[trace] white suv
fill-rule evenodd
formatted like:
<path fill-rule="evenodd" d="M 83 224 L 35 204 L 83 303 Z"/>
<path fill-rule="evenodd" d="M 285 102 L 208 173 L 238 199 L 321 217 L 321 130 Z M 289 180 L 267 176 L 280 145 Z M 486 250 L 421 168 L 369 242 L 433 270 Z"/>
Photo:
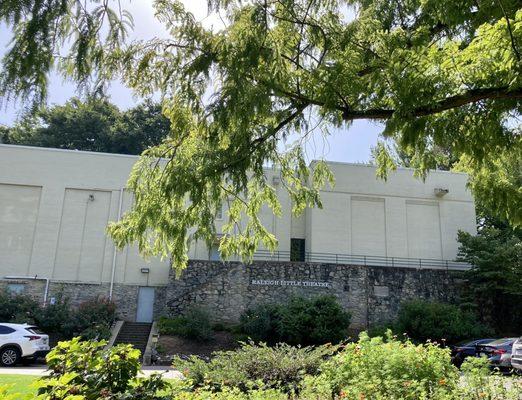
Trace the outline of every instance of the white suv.
<path fill-rule="evenodd" d="M 20 361 L 24 359 L 34 359 L 45 356 L 50 351 L 49 342 L 49 337 L 41 331 L 35 326 L 24 324 L 20 324 L 0 323 L 0 366 L 8 367 L 16 365 Z"/>
<path fill-rule="evenodd" d="M 511 362 L 512 367 L 522 373 L 522 337 L 521 337 L 514 342 L 512 347 Z"/>

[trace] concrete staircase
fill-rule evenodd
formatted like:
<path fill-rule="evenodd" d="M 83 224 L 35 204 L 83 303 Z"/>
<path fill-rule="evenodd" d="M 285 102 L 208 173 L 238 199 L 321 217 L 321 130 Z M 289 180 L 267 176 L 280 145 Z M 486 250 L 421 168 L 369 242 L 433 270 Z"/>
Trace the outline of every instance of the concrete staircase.
<path fill-rule="evenodd" d="M 150 323 L 124 322 L 114 342 L 114 345 L 121 344 L 129 344 L 133 345 L 136 349 L 140 350 L 143 358 L 152 326 L 152 324 Z"/>

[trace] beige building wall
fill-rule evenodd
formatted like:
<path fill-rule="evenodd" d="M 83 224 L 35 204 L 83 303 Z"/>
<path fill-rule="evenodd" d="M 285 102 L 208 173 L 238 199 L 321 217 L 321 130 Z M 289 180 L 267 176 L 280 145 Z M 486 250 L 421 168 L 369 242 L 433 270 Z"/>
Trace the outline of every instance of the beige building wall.
<path fill-rule="evenodd" d="M 115 249 L 113 243 L 105 234 L 106 224 L 117 219 L 121 191 L 125 186 L 130 171 L 137 158 L 131 156 L 0 145 L 0 276 L 13 275 L 27 275 L 64 281 L 109 282 L 111 278 L 113 257 Z M 115 282 L 142 285 L 166 284 L 168 278 L 169 264 L 156 259 L 142 260 L 135 248 L 127 248 L 116 253 Z M 123 212 L 131 206 L 130 193 L 123 192 Z M 141 267 L 150 267 L 150 274 L 141 274 Z"/>
<path fill-rule="evenodd" d="M 430 171 L 425 181 L 415 178 L 411 169 L 400 168 L 390 174 L 386 182 L 376 177 L 376 169 L 372 166 L 359 164 L 329 163 L 336 180 L 335 186 L 325 188 L 321 194 L 323 209 L 308 210 L 306 231 L 308 241 L 307 250 L 311 252 L 331 252 L 340 254 L 454 260 L 457 255 L 458 245 L 456 240 L 458 229 L 476 234 L 475 210 L 473 198 L 466 186 L 467 178 L 466 174 L 443 171 Z M 441 197 L 436 196 L 435 189 L 447 189 L 448 193 Z"/>
<path fill-rule="evenodd" d="M 62 281 L 110 282 L 115 251 L 113 243 L 105 234 L 106 224 L 117 219 L 121 201 L 123 213 L 132 206 L 132 194 L 124 189 L 130 170 L 138 157 L 132 156 L 0 145 L 0 277 L 8 275 L 28 275 Z M 400 257 L 454 259 L 457 252 L 456 234 L 458 229 L 475 232 L 475 213 L 473 200 L 466 186 L 466 175 L 446 172 L 431 172 L 425 182 L 413 178 L 411 169 L 399 169 L 385 182 L 376 178 L 374 167 L 355 164 L 329 163 L 336 178 L 335 188 L 326 187 L 321 194 L 324 209 L 309 209 L 299 218 L 292 217 L 290 198 L 277 179 L 279 174 L 276 169 L 266 169 L 267 180 L 275 184 L 283 210 L 282 217 L 275 217 L 267 206 L 262 209 L 260 217 L 266 228 L 277 237 L 281 252 L 290 252 L 291 238 L 305 239 L 306 251 L 317 253 L 349 254 Z M 133 245 L 117 252 L 114 265 L 115 282 L 139 285 L 166 285 L 169 272 L 168 261 L 142 259 Z M 207 260 L 213 251 L 200 242 L 191 246 L 188 257 Z M 226 203 L 221 218 L 215 221 L 219 233 L 226 218 Z M 434 188 L 448 189 L 449 193 L 440 198 L 435 196 Z M 141 273 L 143 267 L 149 267 L 150 274 Z"/>

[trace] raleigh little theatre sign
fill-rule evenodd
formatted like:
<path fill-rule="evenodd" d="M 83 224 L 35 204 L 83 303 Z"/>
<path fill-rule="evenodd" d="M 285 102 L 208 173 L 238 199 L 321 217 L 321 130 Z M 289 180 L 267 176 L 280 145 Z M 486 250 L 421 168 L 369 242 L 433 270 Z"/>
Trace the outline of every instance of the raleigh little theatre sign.
<path fill-rule="evenodd" d="M 313 287 L 330 288 L 331 286 L 330 282 L 307 281 L 280 280 L 264 280 L 252 279 L 251 282 L 252 285 L 276 286 L 288 286 L 309 287 Z"/>

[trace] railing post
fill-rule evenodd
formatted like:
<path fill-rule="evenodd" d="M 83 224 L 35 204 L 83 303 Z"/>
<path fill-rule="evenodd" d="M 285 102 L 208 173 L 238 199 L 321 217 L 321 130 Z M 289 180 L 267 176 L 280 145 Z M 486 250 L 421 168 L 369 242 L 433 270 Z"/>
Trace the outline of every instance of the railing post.
<path fill-rule="evenodd" d="M 419 259 L 419 269 L 422 269 L 422 259 Z"/>
<path fill-rule="evenodd" d="M 446 265 L 446 269 L 448 272 L 449 268 L 449 265 L 448 260 L 445 261 Z"/>
<path fill-rule="evenodd" d="M 364 266 L 367 266 L 366 259 L 366 255 L 364 255 L 363 258 L 364 262 Z"/>
<path fill-rule="evenodd" d="M 394 257 L 391 258 L 392 263 L 392 267 L 394 267 Z"/>
<path fill-rule="evenodd" d="M 338 263 L 338 254 L 335 255 L 336 263 L 337 265 Z"/>

